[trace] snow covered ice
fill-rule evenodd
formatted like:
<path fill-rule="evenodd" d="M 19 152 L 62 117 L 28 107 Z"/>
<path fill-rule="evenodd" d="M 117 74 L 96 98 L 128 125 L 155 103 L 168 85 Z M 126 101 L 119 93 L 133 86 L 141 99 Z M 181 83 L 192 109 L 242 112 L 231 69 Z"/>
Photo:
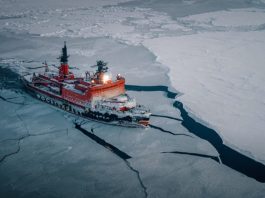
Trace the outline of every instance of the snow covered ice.
<path fill-rule="evenodd" d="M 132 1 L 126 0 L 72 1 L 0 0 L 0 128 L 0 197 L 198 197 L 265 197 L 265 184 L 220 161 L 218 150 L 209 139 L 200 138 L 182 123 L 183 118 L 180 111 L 172 105 L 176 100 L 182 102 L 189 115 L 199 123 L 216 131 L 226 145 L 243 155 L 265 164 L 264 134 L 265 112 L 264 66 L 265 36 L 265 2 L 257 0 L 249 1 L 206 1 L 187 0 L 183 1 Z M 70 65 L 77 76 L 90 69 L 96 60 L 102 59 L 108 62 L 113 73 L 120 73 L 126 77 L 130 96 L 135 96 L 138 102 L 150 108 L 154 116 L 151 120 L 151 127 L 147 129 L 126 128 L 106 125 L 91 121 L 84 122 L 76 117 L 34 99 L 23 90 L 16 74 L 22 74 L 44 70 L 38 67 L 46 60 L 50 65 L 56 64 L 62 44 L 66 39 L 70 56 Z M 83 123 L 82 127 L 89 132 L 92 128 L 95 135 L 129 155 L 131 159 L 123 160 L 109 149 L 97 143 L 75 128 L 74 121 L 79 121 Z M 169 97 L 164 87 L 153 87 L 159 85 L 167 86 L 171 92 L 178 93 L 177 98 Z M 140 85 L 138 92 L 133 85 Z"/>

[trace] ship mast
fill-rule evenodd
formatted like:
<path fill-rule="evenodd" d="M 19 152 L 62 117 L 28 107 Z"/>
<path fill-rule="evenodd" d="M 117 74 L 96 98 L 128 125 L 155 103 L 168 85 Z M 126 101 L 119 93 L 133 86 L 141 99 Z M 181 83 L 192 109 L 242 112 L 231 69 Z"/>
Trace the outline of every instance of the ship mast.
<path fill-rule="evenodd" d="M 59 73 L 60 77 L 64 79 L 65 77 L 66 79 L 69 74 L 69 70 L 68 59 L 69 55 L 67 53 L 66 41 L 64 41 L 64 47 L 62 49 L 62 53 L 60 57 L 59 57 L 61 64 L 59 68 Z"/>
<path fill-rule="evenodd" d="M 68 59 L 69 55 L 67 54 L 67 50 L 66 41 L 64 41 L 64 47 L 62 49 L 62 55 L 59 57 L 60 59 L 61 64 L 68 64 Z"/>

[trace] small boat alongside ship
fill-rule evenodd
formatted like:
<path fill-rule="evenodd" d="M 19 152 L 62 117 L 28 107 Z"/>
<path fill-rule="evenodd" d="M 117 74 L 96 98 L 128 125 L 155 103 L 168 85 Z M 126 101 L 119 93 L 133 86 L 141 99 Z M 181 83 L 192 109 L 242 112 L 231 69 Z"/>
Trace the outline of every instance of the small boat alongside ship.
<path fill-rule="evenodd" d="M 119 74 L 113 79 L 108 70 L 107 63 L 101 60 L 97 61 L 96 68 L 98 69 L 94 72 L 86 72 L 85 77 L 77 77 L 69 70 L 67 48 L 66 43 L 64 43 L 61 56 L 59 57 L 60 61 L 59 71 L 51 71 L 45 62 L 45 71 L 42 73 L 34 73 L 23 76 L 22 80 L 27 90 L 35 97 L 40 100 L 50 104 L 68 112 L 72 113 L 85 118 L 109 124 L 111 124 L 132 127 L 146 127 L 149 125 L 149 121 L 151 114 L 149 110 L 142 105 L 137 104 L 135 99 L 131 97 L 126 93 L 125 86 L 125 78 Z"/>

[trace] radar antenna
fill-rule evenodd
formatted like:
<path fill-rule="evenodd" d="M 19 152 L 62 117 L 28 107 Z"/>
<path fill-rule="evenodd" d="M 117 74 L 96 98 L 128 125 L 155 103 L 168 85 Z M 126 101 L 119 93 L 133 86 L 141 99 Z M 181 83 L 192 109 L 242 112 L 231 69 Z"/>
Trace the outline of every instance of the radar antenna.
<path fill-rule="evenodd" d="M 90 66 L 93 67 L 97 67 L 98 69 L 97 68 L 97 73 L 101 73 L 102 71 L 104 73 L 108 71 L 107 62 L 105 62 L 102 60 L 98 60 L 96 64 L 97 65 Z"/>

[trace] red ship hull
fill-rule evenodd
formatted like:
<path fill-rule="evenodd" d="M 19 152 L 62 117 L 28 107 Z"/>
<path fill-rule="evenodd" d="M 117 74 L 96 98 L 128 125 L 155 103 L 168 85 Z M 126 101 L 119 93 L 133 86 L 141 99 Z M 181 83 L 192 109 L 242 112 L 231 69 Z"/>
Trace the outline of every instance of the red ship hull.
<path fill-rule="evenodd" d="M 135 127 L 138 126 L 147 126 L 149 123 L 150 112 L 141 105 L 137 105 L 135 100 L 128 96 L 125 91 L 125 79 L 119 75 L 114 80 L 108 75 L 106 63 L 102 61 L 98 61 L 97 64 L 98 70 L 94 73 L 85 73 L 87 74 L 86 78 L 76 77 L 69 70 L 66 44 L 62 50 L 61 65 L 58 72 L 49 71 L 48 65 L 45 63 L 45 72 L 42 74 L 35 74 L 35 73 L 24 76 L 23 81 L 26 87 L 34 96 L 43 101 L 69 112 L 86 118 L 108 123 Z"/>

